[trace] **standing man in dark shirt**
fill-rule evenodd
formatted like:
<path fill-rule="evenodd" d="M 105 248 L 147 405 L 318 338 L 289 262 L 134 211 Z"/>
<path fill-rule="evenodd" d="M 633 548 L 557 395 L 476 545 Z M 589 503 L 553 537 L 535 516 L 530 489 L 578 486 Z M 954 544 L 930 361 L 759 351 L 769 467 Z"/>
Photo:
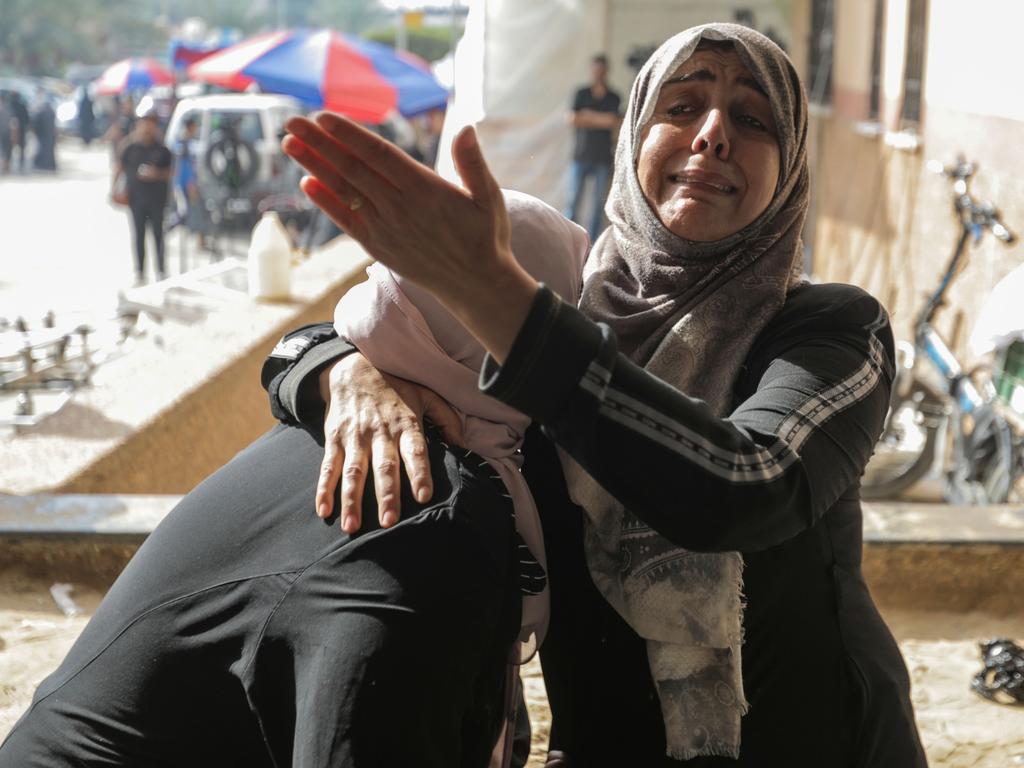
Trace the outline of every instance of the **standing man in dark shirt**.
<path fill-rule="evenodd" d="M 157 268 L 157 279 L 164 279 L 166 275 L 164 254 L 163 215 L 167 203 L 172 169 L 172 154 L 161 140 L 156 111 L 151 110 L 139 115 L 132 133 L 127 137 L 120 148 L 112 187 L 116 189 L 120 175 L 124 173 L 128 201 L 134 233 L 135 281 L 137 286 L 145 281 L 145 238 L 147 222 L 152 231 L 156 250 Z"/>
<path fill-rule="evenodd" d="M 576 92 L 573 103 L 571 123 L 577 129 L 573 161 L 570 172 L 570 202 L 566 216 L 586 227 L 593 244 L 602 228 L 603 220 L 603 206 L 611 174 L 613 159 L 613 134 L 620 124 L 620 96 L 607 85 L 608 64 L 605 55 L 596 55 L 592 61 L 592 83 Z M 594 178 L 594 191 L 593 210 L 588 224 L 578 218 L 583 188 L 589 176 Z"/>

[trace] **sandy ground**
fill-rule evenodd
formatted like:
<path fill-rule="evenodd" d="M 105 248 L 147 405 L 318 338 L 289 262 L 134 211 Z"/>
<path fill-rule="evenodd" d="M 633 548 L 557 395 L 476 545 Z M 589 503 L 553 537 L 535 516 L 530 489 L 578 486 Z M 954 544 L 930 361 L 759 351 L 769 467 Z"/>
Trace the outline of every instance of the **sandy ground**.
<path fill-rule="evenodd" d="M 890 611 L 885 615 L 896 634 L 911 671 L 917 717 L 933 768 L 1003 768 L 1024 764 L 1024 708 L 1002 707 L 979 698 L 967 690 L 971 677 L 980 668 L 977 642 L 1000 634 L 1024 640 L 1024 617 L 997 617 L 981 614 L 947 614 L 931 612 Z M 71 596 L 84 613 L 66 618 L 50 595 L 49 584 L 8 572 L 0 574 L 0 737 L 4 736 L 25 709 L 38 682 L 56 667 L 103 596 L 97 589 L 76 587 Z M 524 669 L 524 682 L 534 728 L 534 749 L 529 768 L 541 768 L 548 735 L 550 719 L 538 663 L 534 662 Z"/>

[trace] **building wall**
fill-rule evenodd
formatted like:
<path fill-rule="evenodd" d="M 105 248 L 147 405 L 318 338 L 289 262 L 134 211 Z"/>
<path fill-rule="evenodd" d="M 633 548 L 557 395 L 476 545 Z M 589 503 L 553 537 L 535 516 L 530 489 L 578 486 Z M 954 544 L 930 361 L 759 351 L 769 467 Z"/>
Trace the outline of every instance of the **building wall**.
<path fill-rule="evenodd" d="M 875 3 L 864 0 L 835 0 L 835 42 L 832 107 L 815 110 L 811 122 L 812 214 L 807 237 L 813 248 L 812 272 L 823 280 L 850 282 L 865 286 L 889 307 L 899 336 L 907 337 L 924 294 L 935 286 L 959 231 L 951 212 L 951 191 L 948 182 L 927 170 L 927 160 L 949 161 L 961 153 L 980 167 L 971 188 L 976 197 L 995 201 L 1011 230 L 1024 231 L 1024 155 L 1016 147 L 1024 136 L 1024 91 L 1018 80 L 1013 33 L 1024 25 L 1024 4 L 977 0 L 968 6 L 954 0 L 930 0 L 927 18 L 922 122 L 913 134 L 917 147 L 899 148 L 893 145 L 900 125 L 908 0 L 886 1 L 880 124 L 866 124 Z M 998 280 L 1024 259 L 1020 244 L 1009 248 L 989 237 L 971 253 L 970 261 L 950 293 L 948 307 L 938 321 L 960 352 L 966 354 L 966 338 L 987 294 Z M 794 61 L 806 76 L 810 0 L 798 0 L 793 13 Z"/>

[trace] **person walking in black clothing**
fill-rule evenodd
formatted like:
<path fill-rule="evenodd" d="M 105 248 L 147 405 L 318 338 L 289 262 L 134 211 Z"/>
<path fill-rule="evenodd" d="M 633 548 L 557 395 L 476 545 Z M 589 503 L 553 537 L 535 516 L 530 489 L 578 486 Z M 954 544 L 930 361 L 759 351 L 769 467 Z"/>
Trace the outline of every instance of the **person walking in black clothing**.
<path fill-rule="evenodd" d="M 57 169 L 55 152 L 57 135 L 55 111 L 44 93 L 40 92 L 31 119 L 33 132 L 36 138 L 36 147 L 33 159 L 33 166 L 36 170 L 53 171 Z"/>
<path fill-rule="evenodd" d="M 94 105 L 89 93 L 89 86 L 81 86 L 80 93 L 77 104 L 77 124 L 79 135 L 85 147 L 89 147 L 96 135 L 96 127 Z"/>
<path fill-rule="evenodd" d="M 893 638 L 873 603 L 861 571 L 860 477 L 884 423 L 896 363 L 888 315 L 875 299 L 854 286 L 809 284 L 800 279 L 801 232 L 809 197 L 806 96 L 794 67 L 779 46 L 746 26 L 713 23 L 682 32 L 657 49 L 634 82 L 620 137 L 608 209 L 614 232 L 598 240 L 589 256 L 578 310 L 529 278 L 509 259 L 504 208 L 471 129 L 457 136 L 453 150 L 466 192 L 419 168 L 347 119 L 329 114 L 290 120 L 284 149 L 310 172 L 304 191 L 379 261 L 434 294 L 490 350 L 481 375 L 481 390 L 533 417 L 562 451 L 560 474 L 551 447 L 526 441 L 524 467 L 543 519 L 552 593 L 552 625 L 541 653 L 553 717 L 548 765 L 575 768 L 670 767 L 922 768 L 927 764 L 911 708 L 909 675 Z M 312 414 L 302 396 L 328 395 L 326 432 L 337 436 L 322 464 L 321 495 L 341 480 L 343 498 L 350 498 L 362 482 L 335 467 L 382 461 L 417 423 L 415 385 L 385 383 L 354 353 L 336 364 L 309 344 L 298 343 L 322 365 L 319 388 L 283 373 L 278 398 Z M 425 471 L 412 456 L 409 475 Z M 351 424 L 376 424 L 361 434 Z"/>
<path fill-rule="evenodd" d="M 0 90 L 0 174 L 6 173 L 10 170 L 10 166 L 13 146 L 13 114 L 10 104 L 10 92 Z"/>
<path fill-rule="evenodd" d="M 161 141 L 156 112 L 152 110 L 140 115 L 132 132 L 120 147 L 111 189 L 116 189 L 123 174 L 134 239 L 135 281 L 138 286 L 145 281 L 145 244 L 147 227 L 151 230 L 155 244 L 157 280 L 166 278 L 163 218 L 168 199 L 173 159 L 170 151 Z"/>
<path fill-rule="evenodd" d="M 486 768 L 495 752 L 507 754 L 499 733 L 512 716 L 516 666 L 546 626 L 546 575 L 529 542 L 540 540 L 536 511 L 520 471 L 518 447 L 530 419 L 478 392 L 475 383 L 485 351 L 433 298 L 379 267 L 345 297 L 338 319 L 371 358 L 415 381 L 422 372 L 443 396 L 430 399 L 429 418 L 438 424 L 408 450 L 430 454 L 432 475 L 394 485 L 367 485 L 362 504 L 376 514 L 345 536 L 311 514 L 318 473 L 313 459 L 323 453 L 323 431 L 284 425 L 273 429 L 188 494 L 149 537 L 123 572 L 59 668 L 39 685 L 30 707 L 0 748 L 0 768 L 76 768 L 83 765 L 185 768 L 328 768 Z M 539 201 L 517 194 L 513 201 L 513 240 L 533 274 L 573 301 L 587 244 L 582 230 Z M 278 344 L 263 372 L 265 387 L 304 349 L 293 336 Z M 538 258 L 537 241 L 561 237 L 565 247 Z M 521 768 L 530 748 L 527 734 L 512 764 Z M 406 511 L 402 522 L 388 520 L 396 503 Z M 336 499 L 329 523 L 344 510 Z M 536 211 L 552 226 L 537 226 Z"/>
<path fill-rule="evenodd" d="M 569 205 L 566 213 L 567 217 L 587 227 L 591 242 L 595 242 L 603 227 L 605 198 L 611 174 L 613 158 L 613 135 L 620 122 L 620 96 L 607 85 L 608 62 L 604 55 L 594 56 L 591 64 L 592 82 L 576 92 L 573 100 L 571 121 L 575 129 L 575 148 L 569 176 Z M 593 208 L 589 218 L 584 222 L 580 208 L 586 183 L 589 178 L 593 179 Z"/>
<path fill-rule="evenodd" d="M 27 140 L 30 124 L 30 115 L 26 102 L 19 92 L 11 91 L 9 98 L 9 105 L 13 119 L 11 132 L 12 152 L 11 168 L 14 164 L 13 156 L 17 156 L 17 166 L 20 173 L 28 173 Z"/>

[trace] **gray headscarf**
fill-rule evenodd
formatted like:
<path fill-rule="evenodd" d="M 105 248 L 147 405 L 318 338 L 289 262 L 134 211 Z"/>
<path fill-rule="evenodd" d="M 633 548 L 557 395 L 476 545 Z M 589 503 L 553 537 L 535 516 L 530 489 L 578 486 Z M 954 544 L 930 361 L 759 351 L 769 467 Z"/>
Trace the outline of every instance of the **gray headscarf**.
<path fill-rule="evenodd" d="M 806 100 L 798 75 L 783 50 L 755 30 L 732 24 L 710 24 L 686 30 L 664 43 L 643 67 L 633 86 L 617 148 L 615 172 L 606 208 L 612 226 L 597 240 L 586 266 L 580 307 L 590 318 L 608 324 L 616 333 L 622 351 L 652 373 L 688 395 L 705 401 L 719 417 L 730 413 L 736 379 L 756 337 L 784 303 L 788 291 L 798 283 L 802 252 L 800 234 L 808 202 L 808 173 L 806 159 Z M 702 755 L 739 756 L 741 715 L 747 710 L 740 670 L 742 635 L 742 558 L 739 553 L 703 554 L 686 552 L 649 528 L 564 455 L 571 496 L 587 510 L 586 550 L 589 569 L 601 593 L 647 642 L 650 665 L 661 703 L 669 755 L 680 760 Z M 753 223 L 716 242 L 690 242 L 668 231 L 644 197 L 636 171 L 642 131 L 650 120 L 662 85 L 693 53 L 701 40 L 728 41 L 770 99 L 780 150 L 780 173 L 775 193 L 767 209 Z M 687 515 L 687 500 L 680 498 L 678 515 Z M 657 476 L 637 481 L 658 483 Z"/>

